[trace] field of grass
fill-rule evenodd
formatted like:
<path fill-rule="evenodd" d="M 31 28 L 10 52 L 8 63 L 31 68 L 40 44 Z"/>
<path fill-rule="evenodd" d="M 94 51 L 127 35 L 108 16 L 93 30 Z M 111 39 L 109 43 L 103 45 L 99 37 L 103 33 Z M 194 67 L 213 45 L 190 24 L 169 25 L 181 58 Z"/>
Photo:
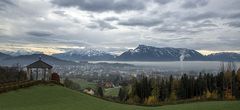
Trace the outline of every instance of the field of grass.
<path fill-rule="evenodd" d="M 146 107 L 131 105 L 127 105 L 110 102 L 90 96 L 59 86 L 41 85 L 37 86 L 10 92 L 6 93 L 0 94 L 0 110 L 239 110 L 240 106 L 240 101 L 224 101 L 204 102 L 200 102 L 188 104 L 170 105 L 163 106 L 157 107 Z"/>
<path fill-rule="evenodd" d="M 104 95 L 106 96 L 110 96 L 117 97 L 120 89 L 121 88 L 117 87 L 115 88 L 108 88 L 104 90 Z"/>
<path fill-rule="evenodd" d="M 81 87 L 82 89 L 89 88 L 96 89 L 97 84 L 92 82 L 89 82 L 85 80 L 81 79 L 71 79 L 72 81 L 78 83 Z"/>

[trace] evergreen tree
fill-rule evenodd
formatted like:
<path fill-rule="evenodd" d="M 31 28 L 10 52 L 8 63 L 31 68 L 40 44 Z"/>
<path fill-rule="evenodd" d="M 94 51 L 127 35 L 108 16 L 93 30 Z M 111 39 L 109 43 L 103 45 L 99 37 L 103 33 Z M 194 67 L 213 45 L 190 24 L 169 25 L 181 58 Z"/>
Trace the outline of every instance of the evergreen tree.
<path fill-rule="evenodd" d="M 240 67 L 237 72 L 236 78 L 237 82 L 236 80 L 237 84 L 236 83 L 237 87 L 236 93 L 237 91 L 236 98 L 239 99 L 240 99 Z"/>
<path fill-rule="evenodd" d="M 168 91 L 169 95 L 168 98 L 170 96 L 170 92 L 171 94 L 173 90 L 173 76 L 171 74 L 169 78 Z"/>
<path fill-rule="evenodd" d="M 220 73 L 217 77 L 217 88 L 218 94 L 219 94 L 221 99 L 225 98 L 224 97 L 224 90 L 225 86 L 224 82 L 225 84 L 224 78 L 224 74 L 225 73 L 221 72 Z"/>
<path fill-rule="evenodd" d="M 119 91 L 119 92 L 118 96 L 120 101 L 125 101 L 127 98 L 128 92 L 127 91 L 127 87 L 121 87 Z"/>
<path fill-rule="evenodd" d="M 152 80 L 152 84 L 151 82 L 152 88 L 151 95 L 154 97 L 158 99 L 159 98 L 160 90 L 160 85 L 158 80 L 156 79 Z"/>
<path fill-rule="evenodd" d="M 237 79 L 234 69 L 232 72 L 232 96 L 237 97 L 238 97 L 237 83 Z"/>
<path fill-rule="evenodd" d="M 103 97 L 104 96 L 103 92 L 103 88 L 99 86 L 97 90 L 97 92 L 98 96 Z"/>

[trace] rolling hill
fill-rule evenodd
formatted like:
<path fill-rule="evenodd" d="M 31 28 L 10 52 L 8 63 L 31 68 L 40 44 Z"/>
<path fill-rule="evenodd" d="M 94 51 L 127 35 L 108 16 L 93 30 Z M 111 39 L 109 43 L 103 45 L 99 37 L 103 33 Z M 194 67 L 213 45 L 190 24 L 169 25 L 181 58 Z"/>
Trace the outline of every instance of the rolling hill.
<path fill-rule="evenodd" d="M 28 88 L 1 94 L 0 95 L 0 109 L 3 110 L 239 110 L 240 106 L 240 101 L 222 101 L 204 102 L 200 102 L 188 104 L 170 105 L 156 107 L 152 107 L 129 105 L 120 104 L 107 101 L 97 98 L 80 93 L 60 86 L 40 85 L 41 86 L 36 86 Z"/>

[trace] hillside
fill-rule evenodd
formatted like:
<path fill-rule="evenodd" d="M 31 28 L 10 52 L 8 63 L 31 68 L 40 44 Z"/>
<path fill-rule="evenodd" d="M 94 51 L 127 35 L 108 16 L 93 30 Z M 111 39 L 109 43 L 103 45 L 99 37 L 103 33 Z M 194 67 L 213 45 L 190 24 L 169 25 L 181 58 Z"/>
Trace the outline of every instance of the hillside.
<path fill-rule="evenodd" d="M 208 102 L 201 102 L 188 104 L 170 105 L 158 107 L 146 107 L 130 105 L 125 105 L 106 101 L 93 97 L 74 91 L 68 89 L 63 87 L 57 86 L 45 86 L 41 85 L 43 86 L 37 86 L 25 89 L 23 89 L 7 93 L 0 94 L 0 109 L 3 110 L 197 110 L 239 110 L 240 106 L 240 102 L 238 101 L 228 101 Z"/>

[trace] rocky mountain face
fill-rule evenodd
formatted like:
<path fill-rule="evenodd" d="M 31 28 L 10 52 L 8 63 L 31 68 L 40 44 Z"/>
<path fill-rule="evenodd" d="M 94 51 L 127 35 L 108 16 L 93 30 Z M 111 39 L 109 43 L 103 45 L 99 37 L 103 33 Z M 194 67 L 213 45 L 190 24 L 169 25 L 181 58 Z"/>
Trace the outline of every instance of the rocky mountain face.
<path fill-rule="evenodd" d="M 183 48 L 169 48 L 171 47 L 162 48 L 152 47 L 154 46 L 139 45 L 137 48 L 133 49 L 131 49 L 125 52 L 116 58 L 119 60 L 136 61 L 171 61 L 188 60 L 203 60 L 204 58 L 204 56 L 198 52 L 194 50 Z"/>

